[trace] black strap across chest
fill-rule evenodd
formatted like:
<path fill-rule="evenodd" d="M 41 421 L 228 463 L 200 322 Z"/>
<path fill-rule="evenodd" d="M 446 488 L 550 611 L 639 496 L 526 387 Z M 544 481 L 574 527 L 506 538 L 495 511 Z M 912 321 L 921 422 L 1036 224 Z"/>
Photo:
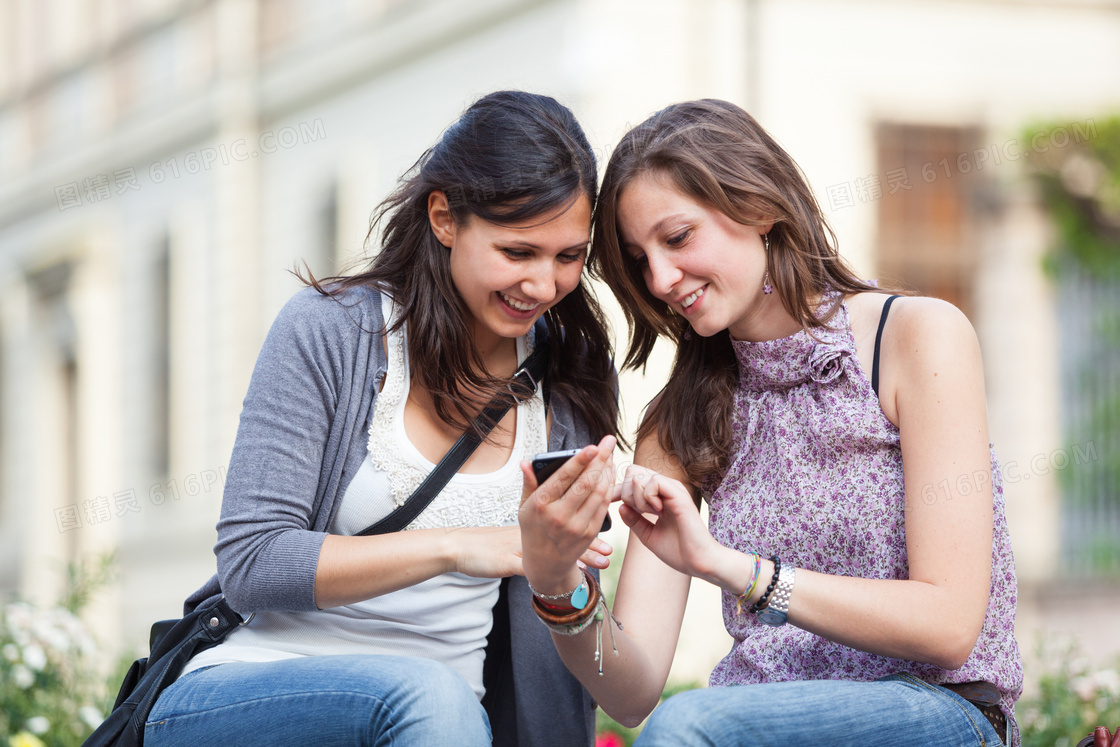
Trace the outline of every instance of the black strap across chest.
<path fill-rule="evenodd" d="M 495 400 L 476 418 L 471 427 L 463 433 L 439 463 L 417 488 L 404 504 L 376 523 L 358 532 L 359 536 L 375 535 L 401 531 L 415 520 L 440 492 L 513 405 L 509 400 Z M 544 380 L 548 367 L 550 346 L 547 335 L 538 334 L 537 345 L 513 377 L 517 388 L 531 396 L 536 392 L 538 382 Z"/>
<path fill-rule="evenodd" d="M 893 295 L 888 298 L 884 304 L 879 322 L 875 342 L 871 381 L 873 390 L 878 397 L 880 349 L 882 335 L 890 308 L 895 299 L 901 297 L 897 295 Z"/>

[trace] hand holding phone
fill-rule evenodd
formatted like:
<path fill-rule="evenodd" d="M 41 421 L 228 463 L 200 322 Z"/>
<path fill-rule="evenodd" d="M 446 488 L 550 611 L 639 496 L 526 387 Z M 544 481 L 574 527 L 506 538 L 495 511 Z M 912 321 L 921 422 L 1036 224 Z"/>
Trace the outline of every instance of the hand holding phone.
<path fill-rule="evenodd" d="M 572 457 L 579 453 L 582 449 L 568 450 L 536 454 L 530 462 L 539 487 L 542 484 Z M 606 513 L 600 532 L 604 532 L 612 528 L 611 515 Z"/>

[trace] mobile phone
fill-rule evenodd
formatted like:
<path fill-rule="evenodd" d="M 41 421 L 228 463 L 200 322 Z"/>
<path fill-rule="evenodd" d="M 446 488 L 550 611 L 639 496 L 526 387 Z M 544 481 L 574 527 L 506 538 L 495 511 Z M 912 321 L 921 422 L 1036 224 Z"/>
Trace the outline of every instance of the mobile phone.
<path fill-rule="evenodd" d="M 537 454 L 531 459 L 531 465 L 537 481 L 538 486 L 542 484 L 562 466 L 569 459 L 579 453 L 582 449 L 567 450 Z M 600 532 L 609 530 L 612 524 L 609 512 L 605 517 Z"/>

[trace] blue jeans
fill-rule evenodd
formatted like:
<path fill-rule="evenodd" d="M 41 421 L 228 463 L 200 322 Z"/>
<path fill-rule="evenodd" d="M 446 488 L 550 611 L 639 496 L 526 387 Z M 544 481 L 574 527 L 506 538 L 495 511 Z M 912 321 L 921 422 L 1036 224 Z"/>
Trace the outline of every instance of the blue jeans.
<path fill-rule="evenodd" d="M 145 744 L 155 747 L 166 745 L 380 745 L 433 747 L 492 744 L 488 718 L 473 690 L 460 675 L 442 663 L 422 658 L 375 655 L 333 655 L 304 657 L 268 663 L 228 663 L 192 671 L 166 689 L 154 705 L 145 728 Z"/>
<path fill-rule="evenodd" d="M 673 696 L 656 709 L 637 740 L 634 747 L 672 747 L 708 745 L 723 747 L 743 746 L 818 745 L 865 747 L 941 747 L 972 746 L 998 747 L 1001 743 L 995 730 L 978 709 L 950 690 L 925 683 L 907 674 L 895 674 L 873 682 L 828 681 L 803 681 L 692 690 Z"/>

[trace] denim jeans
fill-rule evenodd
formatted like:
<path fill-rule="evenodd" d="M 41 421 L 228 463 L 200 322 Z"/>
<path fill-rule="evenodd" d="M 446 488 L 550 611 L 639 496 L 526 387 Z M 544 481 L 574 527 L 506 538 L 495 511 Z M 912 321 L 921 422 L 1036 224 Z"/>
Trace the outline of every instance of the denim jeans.
<path fill-rule="evenodd" d="M 470 685 L 457 673 L 442 663 L 422 658 L 378 655 L 326 655 L 304 657 L 267 663 L 226 663 L 189 672 L 160 694 L 145 727 L 145 743 L 151 747 L 167 745 L 393 745 L 397 747 L 454 747 L 492 744 L 488 718 Z"/>
<path fill-rule="evenodd" d="M 927 683 L 906 674 L 895 674 L 873 682 L 828 681 L 807 681 L 721 687 L 689 691 L 673 696 L 657 708 L 637 740 L 634 747 L 672 747 L 708 745 L 723 747 L 814 745 L 865 747 L 913 747 L 1000 746 L 999 736 L 978 709 L 953 692 Z"/>

